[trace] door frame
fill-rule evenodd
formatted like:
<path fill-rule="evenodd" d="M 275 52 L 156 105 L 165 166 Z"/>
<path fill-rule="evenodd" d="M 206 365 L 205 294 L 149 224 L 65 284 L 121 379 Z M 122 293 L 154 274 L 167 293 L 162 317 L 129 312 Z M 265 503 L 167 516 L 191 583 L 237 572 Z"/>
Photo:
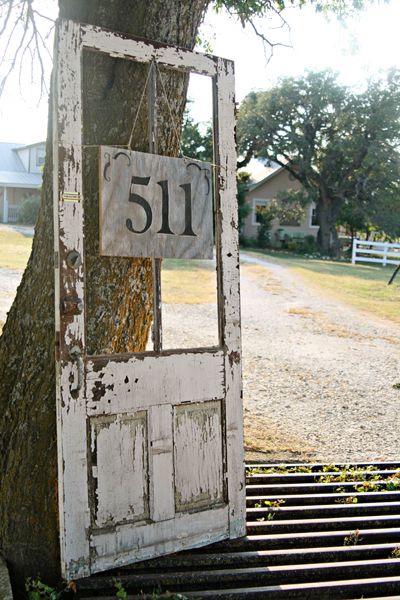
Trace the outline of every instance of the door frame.
<path fill-rule="evenodd" d="M 61 20 L 58 24 L 55 46 L 53 132 L 53 162 L 55 286 L 56 362 L 58 465 L 58 482 L 62 576 L 69 579 L 90 575 L 89 541 L 90 519 L 88 479 L 88 455 L 86 423 L 85 362 L 85 294 L 82 168 L 82 107 L 81 84 L 82 54 L 84 49 L 106 53 L 113 57 L 131 59 L 143 63 L 155 62 L 176 69 L 210 76 L 213 83 L 213 113 L 216 173 L 215 195 L 217 274 L 220 349 L 223 353 L 225 371 L 226 409 L 224 417 L 226 432 L 226 465 L 229 507 L 229 538 L 245 535 L 245 500 L 242 405 L 238 221 L 236 199 L 236 178 L 234 66 L 232 61 L 144 40 L 71 21 Z M 168 355 L 172 351 L 160 351 L 160 355 Z"/>

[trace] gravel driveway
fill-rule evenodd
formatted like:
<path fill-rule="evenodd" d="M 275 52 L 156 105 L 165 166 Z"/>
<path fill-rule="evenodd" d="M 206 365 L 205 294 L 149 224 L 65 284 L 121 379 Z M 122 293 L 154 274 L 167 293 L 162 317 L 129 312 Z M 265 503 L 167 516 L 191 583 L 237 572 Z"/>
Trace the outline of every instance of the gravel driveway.
<path fill-rule="evenodd" d="M 365 461 L 398 459 L 400 455 L 399 439 L 400 427 L 400 390 L 396 387 L 400 380 L 399 364 L 400 354 L 400 328 L 388 322 L 369 317 L 336 301 L 310 291 L 300 279 L 286 268 L 256 260 L 258 264 L 251 266 L 246 256 L 242 270 L 242 310 L 245 408 L 252 415 L 267 418 L 278 437 L 278 451 L 270 454 L 277 459 L 304 457 L 325 461 Z M 294 448 L 285 448 L 280 440 L 294 438 Z"/>
<path fill-rule="evenodd" d="M 266 458 L 272 460 L 366 461 L 399 459 L 400 405 L 400 390 L 395 387 L 400 381 L 399 363 L 400 355 L 400 328 L 388 322 L 374 319 L 307 289 L 301 279 L 287 269 L 243 254 L 241 273 L 244 407 L 245 413 L 245 444 L 249 458 Z M 216 325 L 215 311 L 208 305 L 167 305 L 164 309 L 164 323 L 170 348 L 182 338 L 186 346 L 212 343 Z"/>
<path fill-rule="evenodd" d="M 244 255 L 241 273 L 245 443 L 249 458 L 264 457 L 273 460 L 367 461 L 399 459 L 400 405 L 400 363 L 399 326 L 373 318 L 308 289 L 300 278 L 286 268 Z M 165 305 L 163 313 L 166 347 L 214 344 L 217 333 L 215 307 L 210 305 Z M 0 273 L 0 288 L 12 294 L 20 273 Z M 4 319 L 4 306 L 0 306 L 0 320 Z"/>

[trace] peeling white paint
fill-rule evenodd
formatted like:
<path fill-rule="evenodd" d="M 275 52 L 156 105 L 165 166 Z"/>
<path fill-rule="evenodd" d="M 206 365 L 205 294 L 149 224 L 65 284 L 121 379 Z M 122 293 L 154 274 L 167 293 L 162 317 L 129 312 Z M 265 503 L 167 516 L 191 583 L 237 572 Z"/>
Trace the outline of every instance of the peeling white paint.
<path fill-rule="evenodd" d="M 96 466 L 94 481 L 94 505 L 92 509 L 95 522 L 97 527 L 107 526 L 131 520 L 141 520 L 149 518 L 147 456 L 147 424 L 146 413 L 142 412 L 129 416 L 122 417 L 118 415 L 98 418 L 91 420 L 92 437 L 91 441 L 92 453 L 92 460 Z"/>
<path fill-rule="evenodd" d="M 210 507 L 223 501 L 223 466 L 222 441 L 221 401 L 176 406 L 174 413 L 174 446 L 175 468 L 175 503 L 177 512 L 204 507 Z"/>
<path fill-rule="evenodd" d="M 56 46 L 56 106 L 58 114 L 54 129 L 55 168 L 54 189 L 56 252 L 60 262 L 55 265 L 56 329 L 60 331 L 60 346 L 57 358 L 57 402 L 59 469 L 60 539 L 63 576 L 68 580 L 131 562 L 244 534 L 245 514 L 241 384 L 241 364 L 237 214 L 235 169 L 233 64 L 225 60 L 138 40 L 89 26 L 61 21 Z M 85 300 L 84 263 L 76 269 L 67 268 L 65 257 L 70 250 L 76 250 L 84 257 L 81 136 L 82 120 L 80 63 L 84 47 L 141 62 L 157 61 L 167 66 L 213 76 L 218 175 L 216 243 L 217 249 L 220 347 L 204 349 L 98 357 L 87 357 L 85 343 L 85 311 L 67 314 L 60 309 L 60 302 L 65 296 Z M 72 194 L 72 202 L 65 201 L 64 193 Z M 81 389 L 75 389 L 83 373 Z"/>
<path fill-rule="evenodd" d="M 172 405 L 184 402 L 196 402 L 224 397 L 224 354 L 221 350 L 213 352 L 196 352 L 186 351 L 180 354 L 175 354 L 140 357 L 133 355 L 125 361 L 117 362 L 110 359 L 102 366 L 103 359 L 91 357 L 88 361 L 87 380 L 88 413 L 92 415 L 113 413 L 117 402 L 119 411 L 126 412 L 148 408 L 156 401 L 157 405 L 165 404 Z"/>
<path fill-rule="evenodd" d="M 216 61 L 215 57 L 210 56 L 190 51 L 185 49 L 157 44 L 146 41 L 130 39 L 129 37 L 109 31 L 104 31 L 99 28 L 86 25 L 82 25 L 82 30 L 83 42 L 87 48 L 97 49 L 109 53 L 114 56 L 130 58 L 134 57 L 135 61 L 148 63 L 154 60 L 161 64 L 167 65 L 174 68 L 186 70 L 209 76 L 215 75 L 216 71 Z"/>
<path fill-rule="evenodd" d="M 76 366 L 69 356 L 70 347 L 85 347 L 84 313 L 66 318 L 60 312 L 60 299 L 67 295 L 76 295 L 84 301 L 84 275 L 82 266 L 72 274 L 65 264 L 65 249 L 75 249 L 83 252 L 83 205 L 67 204 L 60 199 L 63 192 L 77 192 L 82 195 L 81 166 L 81 54 L 82 48 L 78 24 L 63 21 L 59 26 L 55 49 L 57 125 L 54 134 L 54 168 L 59 177 L 54 192 L 55 225 L 55 242 L 60 263 L 56 267 L 56 322 L 60 329 L 60 357 L 56 362 L 58 387 L 57 391 L 59 504 L 60 508 L 60 540 L 62 571 L 64 577 L 72 578 L 89 574 L 89 541 L 85 532 L 89 530 L 90 520 L 87 468 L 87 433 L 84 388 L 80 390 L 76 398 L 72 398 L 70 392 L 71 381 L 76 381 L 77 373 Z"/>
<path fill-rule="evenodd" d="M 241 401 L 242 378 L 241 369 L 240 293 L 239 274 L 239 246 L 237 226 L 237 209 L 233 199 L 236 194 L 236 158 L 234 132 L 232 125 L 235 121 L 234 66 L 232 62 L 218 58 L 218 67 L 213 89 L 216 116 L 214 125 L 217 141 L 217 153 L 216 162 L 221 165 L 221 171 L 224 175 L 224 185 L 217 197 L 217 208 L 220 218 L 217 229 L 217 260 L 221 266 L 219 279 L 220 317 L 222 324 L 222 334 L 225 350 L 225 375 L 226 395 L 225 399 L 227 480 L 230 511 L 230 538 L 245 536 L 245 495 L 244 472 L 243 417 L 243 409 Z"/>

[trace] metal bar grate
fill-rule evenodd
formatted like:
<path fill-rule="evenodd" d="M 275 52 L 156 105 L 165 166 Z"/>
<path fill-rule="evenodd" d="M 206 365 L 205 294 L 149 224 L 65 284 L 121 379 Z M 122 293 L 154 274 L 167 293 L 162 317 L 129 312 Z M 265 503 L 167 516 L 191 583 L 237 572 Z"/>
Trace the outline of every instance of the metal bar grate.
<path fill-rule="evenodd" d="M 80 580 L 78 584 L 78 598 L 115 598 L 115 577 L 120 580 L 130 599 L 160 598 L 247 599 L 319 599 L 400 598 L 400 462 L 348 465 L 291 465 L 252 464 L 247 466 L 247 537 L 226 541 L 202 548 L 162 557 Z"/>

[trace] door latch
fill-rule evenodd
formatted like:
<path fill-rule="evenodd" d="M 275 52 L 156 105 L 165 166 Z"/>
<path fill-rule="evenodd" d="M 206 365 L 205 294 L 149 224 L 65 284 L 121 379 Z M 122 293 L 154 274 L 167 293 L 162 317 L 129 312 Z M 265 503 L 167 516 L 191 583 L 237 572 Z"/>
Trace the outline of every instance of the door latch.
<path fill-rule="evenodd" d="M 78 315 L 82 313 L 84 308 L 84 303 L 80 298 L 76 297 L 66 297 L 61 300 L 61 312 L 63 315 L 70 316 Z"/>

